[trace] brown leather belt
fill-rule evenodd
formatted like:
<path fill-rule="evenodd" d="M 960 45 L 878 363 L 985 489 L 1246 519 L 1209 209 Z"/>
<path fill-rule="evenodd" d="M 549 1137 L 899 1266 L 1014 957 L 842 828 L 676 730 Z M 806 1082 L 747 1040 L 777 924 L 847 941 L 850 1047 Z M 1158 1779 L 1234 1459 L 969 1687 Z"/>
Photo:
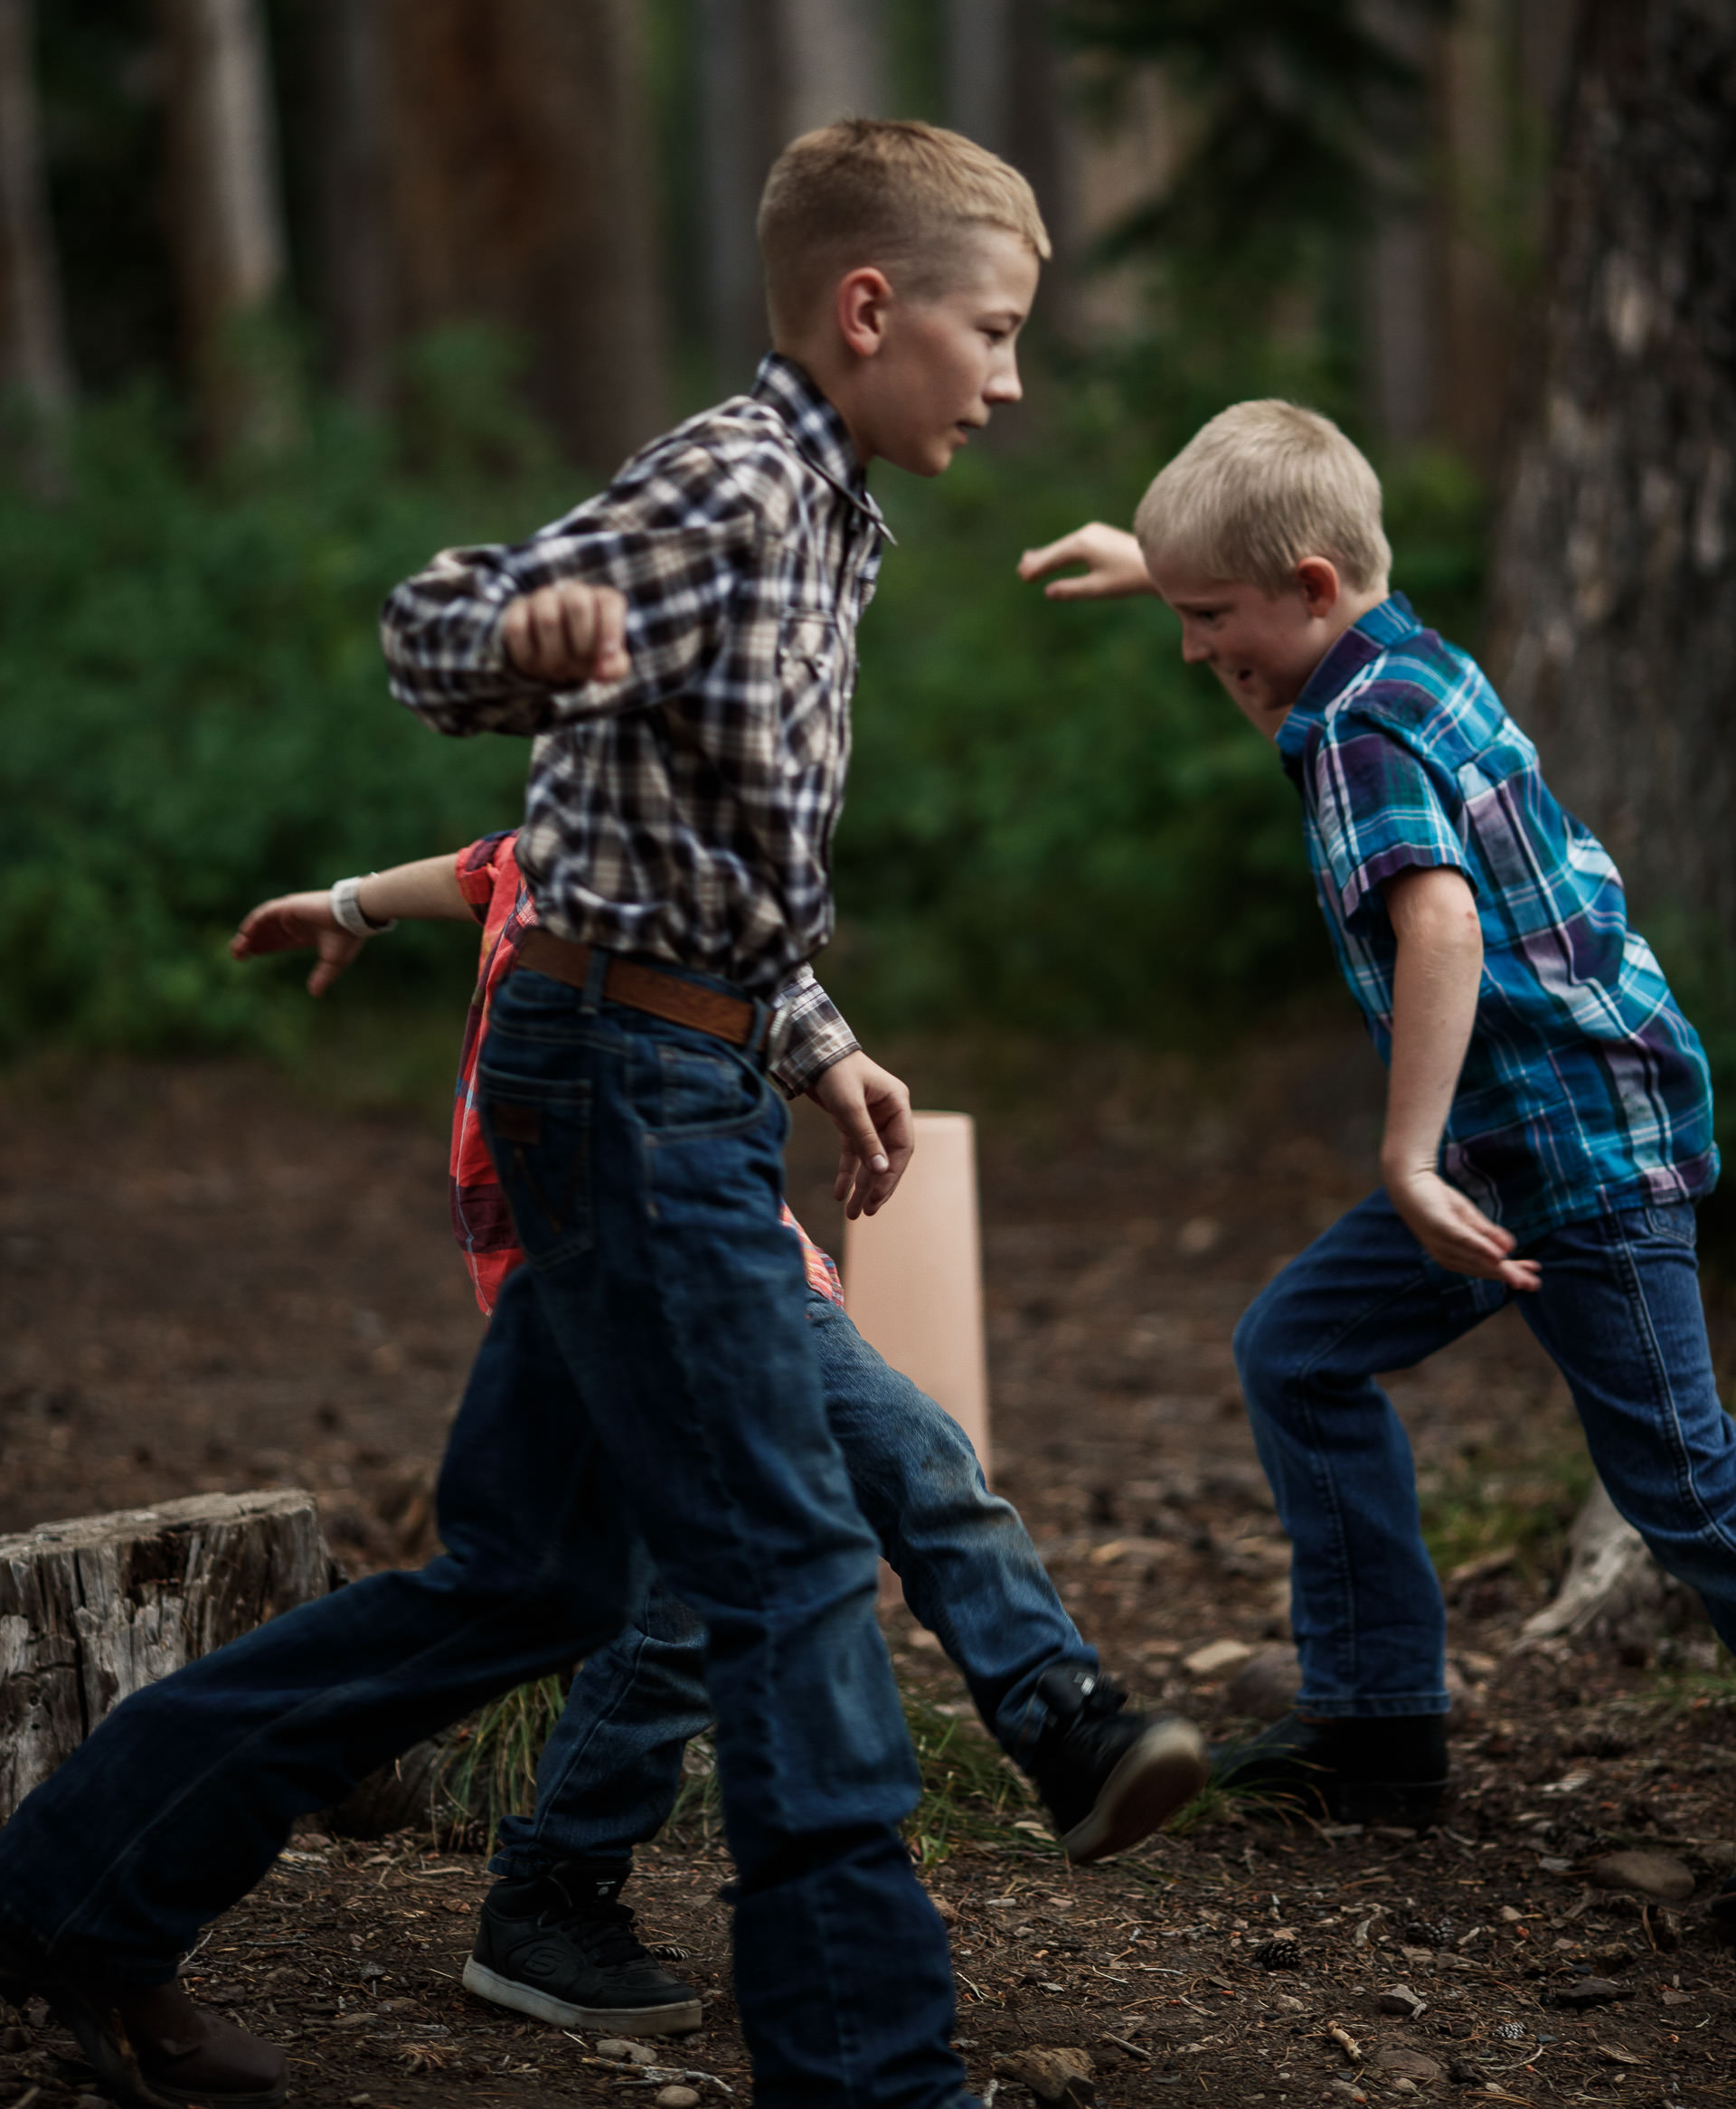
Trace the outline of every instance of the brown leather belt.
<path fill-rule="evenodd" d="M 696 1029 L 738 1046 L 748 1046 L 756 1036 L 757 1007 L 644 964 L 615 956 L 606 969 L 602 989 L 604 1000 Z M 593 948 L 561 939 L 542 927 L 534 927 L 524 934 L 514 962 L 582 990 L 587 985 Z"/>

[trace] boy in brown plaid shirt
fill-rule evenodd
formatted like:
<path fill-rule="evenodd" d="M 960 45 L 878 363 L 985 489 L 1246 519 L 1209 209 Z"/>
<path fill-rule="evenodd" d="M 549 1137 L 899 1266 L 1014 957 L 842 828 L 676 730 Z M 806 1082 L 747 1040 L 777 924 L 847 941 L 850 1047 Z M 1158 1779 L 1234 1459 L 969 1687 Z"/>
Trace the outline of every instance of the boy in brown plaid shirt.
<path fill-rule="evenodd" d="M 442 1556 L 417 1574 L 381 1574 L 288 1614 L 126 1702 L 0 1833 L 0 1991 L 42 1990 L 73 2026 L 106 2084 L 127 2102 L 272 2104 L 287 2091 L 279 2053 L 190 2004 L 172 1983 L 177 1955 L 270 1865 L 297 1814 L 339 1802 L 356 1779 L 490 1695 L 587 1653 L 616 1633 L 656 1571 L 705 1622 L 725 1821 L 736 1864 L 736 1993 L 762 2104 L 949 2109 L 963 2095 L 945 1936 L 898 1836 L 919 1784 L 874 1611 L 877 1554 L 828 1424 L 801 1307 L 800 1253 L 779 1218 L 784 1107 L 767 1079 L 811 1093 L 840 1128 L 840 1196 L 871 1210 L 889 1198 L 910 1149 L 907 1094 L 863 1054 L 806 967 L 831 931 L 827 861 L 847 758 L 855 632 L 885 532 L 863 473 L 876 456 L 931 475 L 1019 389 L 1014 349 L 1049 245 L 1027 184 L 981 148 L 922 126 L 849 121 L 797 141 L 772 172 L 759 222 L 776 346 L 753 389 L 652 444 L 598 498 L 515 550 L 450 551 L 392 598 L 384 634 L 396 693 L 443 731 L 534 734 L 521 856 L 541 920 L 496 1003 L 477 1078 L 483 1121 L 529 1263 L 507 1279 L 454 1429 L 440 1486 Z"/>

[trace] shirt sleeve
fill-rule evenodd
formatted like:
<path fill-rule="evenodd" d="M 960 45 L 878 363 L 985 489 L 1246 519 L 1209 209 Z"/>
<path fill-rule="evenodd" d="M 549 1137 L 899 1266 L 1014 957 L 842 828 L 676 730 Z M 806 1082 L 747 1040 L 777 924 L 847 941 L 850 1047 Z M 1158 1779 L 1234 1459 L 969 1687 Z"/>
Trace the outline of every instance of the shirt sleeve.
<path fill-rule="evenodd" d="M 1476 889 L 1456 817 L 1425 761 L 1388 727 L 1346 712 L 1329 726 L 1314 759 L 1316 816 L 1321 842 L 1341 915 L 1348 927 L 1381 908 L 1379 890 L 1386 880 L 1405 869 L 1442 867 L 1458 870 Z"/>
<path fill-rule="evenodd" d="M 510 838 L 510 831 L 502 831 L 476 840 L 457 855 L 456 877 L 458 889 L 479 924 L 485 924 L 495 888 L 499 845 Z"/>
<path fill-rule="evenodd" d="M 531 736 L 566 723 L 648 707 L 681 692 L 717 652 L 738 582 L 751 574 L 763 524 L 753 501 L 713 455 L 692 449 L 630 488 L 604 494 L 518 544 L 448 549 L 389 596 L 382 614 L 382 639 L 393 695 L 438 730 L 456 736 L 492 732 Z M 505 610 L 516 598 L 569 578 L 616 588 L 627 601 L 626 639 L 630 671 L 619 681 L 556 689 L 524 675 L 509 660 L 501 631 Z"/>
<path fill-rule="evenodd" d="M 804 963 L 778 992 L 768 1050 L 768 1068 L 775 1079 L 791 1099 L 806 1092 L 822 1072 L 846 1054 L 858 1050 L 860 1044 L 809 966 Z"/>

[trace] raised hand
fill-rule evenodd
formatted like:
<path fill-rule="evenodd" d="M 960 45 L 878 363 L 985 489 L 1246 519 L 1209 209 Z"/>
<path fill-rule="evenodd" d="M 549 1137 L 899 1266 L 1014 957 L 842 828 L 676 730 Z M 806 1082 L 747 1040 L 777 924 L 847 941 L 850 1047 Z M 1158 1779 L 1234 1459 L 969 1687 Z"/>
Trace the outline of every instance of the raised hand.
<path fill-rule="evenodd" d="M 1018 575 L 1028 582 L 1046 578 L 1045 597 L 1057 601 L 1123 597 L 1156 592 L 1139 544 L 1130 533 L 1093 521 L 1044 547 L 1026 551 L 1018 562 Z M 1054 575 L 1071 564 L 1084 564 L 1086 570 L 1063 576 Z"/>

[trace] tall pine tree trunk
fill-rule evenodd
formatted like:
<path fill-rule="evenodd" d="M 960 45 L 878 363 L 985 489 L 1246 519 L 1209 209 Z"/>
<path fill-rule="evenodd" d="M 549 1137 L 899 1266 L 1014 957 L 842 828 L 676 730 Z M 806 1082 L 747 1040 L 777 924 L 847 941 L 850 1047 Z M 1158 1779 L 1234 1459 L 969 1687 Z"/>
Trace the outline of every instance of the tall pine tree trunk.
<path fill-rule="evenodd" d="M 1561 156 L 1547 291 L 1535 355 L 1536 397 L 1514 455 L 1494 560 L 1491 659 L 1514 715 L 1537 738 L 1555 792 L 1598 832 L 1618 863 L 1643 922 L 1663 912 L 1690 916 L 1724 949 L 1736 942 L 1736 7 L 1728 0 L 1588 0 Z"/>
<path fill-rule="evenodd" d="M 1490 664 L 1515 717 L 1536 737 L 1552 788 L 1602 838 L 1618 861 L 1644 924 L 1685 925 L 1724 953 L 1736 939 L 1736 7 L 1728 0 L 1588 0 L 1561 140 L 1547 287 L 1532 365 L 1535 390 L 1513 459 L 1495 551 Z M 1581 1573 L 1571 1609 L 1576 1628 L 1624 1603 L 1640 1555 L 1629 1533 L 1594 1493 L 1576 1532 L 1607 1556 L 1607 1603 Z"/>
<path fill-rule="evenodd" d="M 282 345 L 274 340 L 269 316 L 285 272 L 285 251 L 275 116 L 260 0 L 159 0 L 169 61 L 172 235 L 184 346 L 195 392 L 201 449 L 208 459 L 274 448 L 286 437 L 293 420 L 293 394 Z"/>
<path fill-rule="evenodd" d="M 667 368 L 641 14 L 637 0 L 385 0 L 390 103 L 391 209 L 405 326 L 482 319 L 505 327 L 532 348 L 533 392 L 576 459 L 603 475 L 666 421 Z"/>
<path fill-rule="evenodd" d="M 327 327 L 333 373 L 340 392 L 362 409 L 379 411 L 387 404 L 396 313 L 388 193 L 387 116 L 389 80 L 381 0 L 321 0 L 314 23 L 319 114 L 318 209 L 321 259 L 319 298 Z"/>
<path fill-rule="evenodd" d="M 0 0 L 0 416 L 16 416 L 23 422 L 17 460 L 28 482 L 46 496 L 61 487 L 60 428 L 73 392 L 42 166 L 34 70 L 33 0 Z"/>

